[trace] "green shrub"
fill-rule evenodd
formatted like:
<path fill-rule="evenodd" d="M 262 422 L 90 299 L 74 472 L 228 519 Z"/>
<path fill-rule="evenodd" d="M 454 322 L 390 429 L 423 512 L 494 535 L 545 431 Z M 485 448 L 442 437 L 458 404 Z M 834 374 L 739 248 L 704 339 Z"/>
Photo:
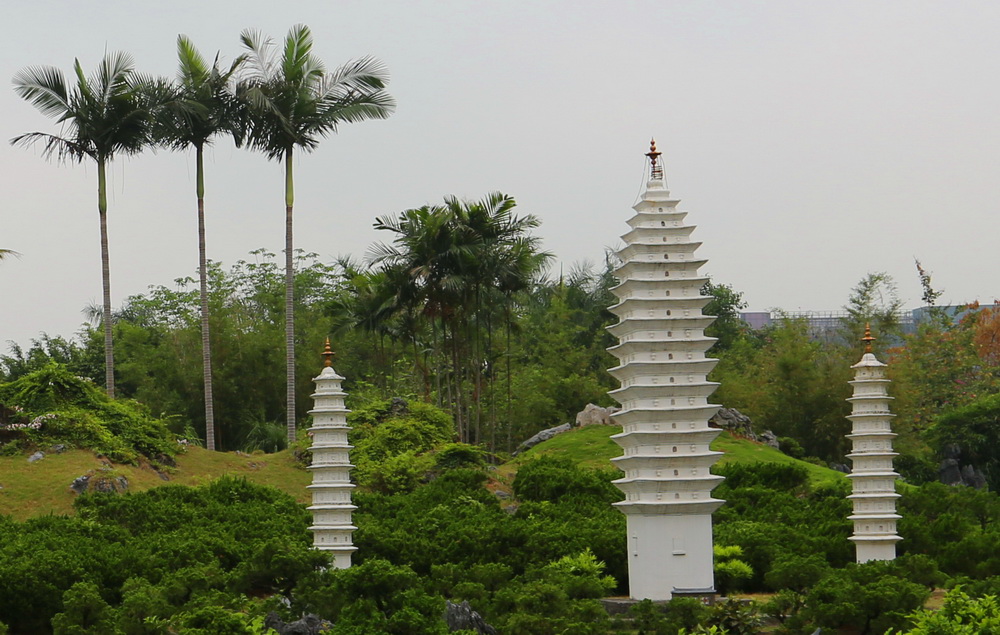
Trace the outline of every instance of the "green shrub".
<path fill-rule="evenodd" d="M 558 502 L 574 499 L 587 500 L 608 505 L 621 499 L 622 493 L 610 482 L 621 474 L 616 470 L 588 470 L 580 467 L 570 459 L 543 456 L 533 459 L 520 467 L 513 483 L 514 493 L 520 500 Z"/>

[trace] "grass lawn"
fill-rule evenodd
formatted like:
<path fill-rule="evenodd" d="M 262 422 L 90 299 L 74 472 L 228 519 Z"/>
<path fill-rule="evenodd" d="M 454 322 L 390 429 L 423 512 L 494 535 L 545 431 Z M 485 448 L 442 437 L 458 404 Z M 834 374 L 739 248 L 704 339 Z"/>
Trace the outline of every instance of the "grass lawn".
<path fill-rule="evenodd" d="M 227 452 L 212 452 L 192 446 L 185 454 L 177 456 L 178 467 L 167 470 L 168 481 L 164 481 L 152 468 L 123 465 L 111 465 L 89 451 L 72 450 L 59 454 L 49 454 L 34 463 L 28 463 L 26 455 L 0 457 L 0 514 L 9 515 L 18 520 L 49 514 L 73 514 L 72 505 L 76 495 L 68 488 L 76 477 L 111 466 L 110 474 L 126 476 L 130 491 L 141 491 L 167 484 L 197 485 L 206 483 L 224 475 L 242 476 L 254 483 L 274 486 L 292 495 L 300 502 L 308 502 L 310 497 L 305 487 L 311 483 L 311 473 L 295 463 L 290 450 L 272 454 L 243 455 Z"/>
<path fill-rule="evenodd" d="M 500 467 L 498 473 L 502 480 L 510 481 L 520 465 L 538 456 L 555 456 L 568 458 L 585 467 L 599 468 L 612 466 L 610 459 L 622 454 L 621 448 L 609 437 L 622 431 L 620 426 L 609 426 L 595 425 L 570 430 L 538 445 Z M 766 445 L 730 436 L 727 432 L 723 432 L 712 444 L 712 449 L 726 453 L 718 463 L 740 462 L 747 463 L 765 462 L 795 464 L 805 467 L 808 471 L 810 483 L 813 487 L 827 483 L 833 483 L 845 478 L 843 474 L 831 469 L 795 459 Z"/>

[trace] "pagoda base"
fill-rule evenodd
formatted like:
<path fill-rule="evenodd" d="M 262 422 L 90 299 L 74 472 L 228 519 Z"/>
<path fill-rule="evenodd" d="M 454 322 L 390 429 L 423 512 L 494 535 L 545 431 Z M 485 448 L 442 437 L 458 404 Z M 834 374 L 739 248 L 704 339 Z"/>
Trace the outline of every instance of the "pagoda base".
<path fill-rule="evenodd" d="M 856 551 L 856 562 L 861 563 L 872 561 L 889 561 L 896 559 L 896 544 L 901 538 L 898 536 L 889 536 L 882 538 L 870 537 L 862 538 L 854 536 L 848 539 L 855 543 Z"/>
<path fill-rule="evenodd" d="M 667 601 L 683 590 L 695 590 L 704 591 L 714 589 L 712 522 L 711 514 L 673 515 L 653 515 L 629 513 L 627 519 L 629 578 L 630 597 L 637 600 Z"/>

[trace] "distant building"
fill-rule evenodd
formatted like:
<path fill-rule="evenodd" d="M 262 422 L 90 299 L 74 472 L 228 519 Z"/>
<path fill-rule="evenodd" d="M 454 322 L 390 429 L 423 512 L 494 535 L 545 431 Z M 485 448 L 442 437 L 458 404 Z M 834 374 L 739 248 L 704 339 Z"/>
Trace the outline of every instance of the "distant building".
<path fill-rule="evenodd" d="M 809 336 L 814 340 L 832 342 L 841 336 L 842 325 L 851 315 L 846 311 L 840 311 L 750 312 L 740 312 L 740 318 L 754 330 L 759 330 L 778 324 L 784 319 L 802 319 L 807 323 Z M 900 311 L 897 316 L 902 335 L 915 333 L 919 325 L 931 319 L 933 307 L 921 307 L 916 309 Z M 966 304 L 935 307 L 940 310 L 956 324 L 971 310 Z"/>

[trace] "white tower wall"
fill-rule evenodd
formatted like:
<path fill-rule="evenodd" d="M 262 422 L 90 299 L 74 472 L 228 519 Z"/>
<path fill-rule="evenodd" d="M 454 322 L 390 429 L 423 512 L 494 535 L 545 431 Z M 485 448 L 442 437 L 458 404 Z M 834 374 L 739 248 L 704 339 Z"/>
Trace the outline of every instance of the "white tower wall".
<path fill-rule="evenodd" d="M 850 540 L 855 543 L 857 561 L 891 560 L 896 558 L 895 543 L 902 539 L 897 534 L 897 521 L 900 517 L 895 510 L 895 501 L 899 496 L 895 491 L 895 481 L 898 476 L 893 470 L 892 440 L 896 435 L 891 432 L 892 415 L 889 410 L 888 381 L 885 373 L 886 365 L 878 361 L 869 348 L 860 361 L 852 367 L 856 372 L 854 381 L 849 382 L 854 388 L 853 396 L 849 400 L 852 404 L 852 432 L 848 437 L 852 442 L 852 451 L 848 456 L 852 461 L 852 472 L 848 477 L 852 482 L 852 493 L 849 497 L 853 506 L 853 512 L 849 519 L 853 521 L 854 531 Z M 871 341 L 870 333 L 866 333 L 866 340 Z"/>
<path fill-rule="evenodd" d="M 702 308 L 712 299 L 699 293 L 707 279 L 698 273 L 705 261 L 694 256 L 700 243 L 690 240 L 695 227 L 685 223 L 686 212 L 677 210 L 678 200 L 671 197 L 663 179 L 654 145 L 649 156 L 653 163 L 652 176 L 629 224 L 631 229 L 622 237 L 626 244 L 618 253 L 621 263 L 615 273 L 620 283 L 612 291 L 620 302 L 609 308 L 620 320 L 608 330 L 619 338 L 619 344 L 608 350 L 619 359 L 619 365 L 609 371 L 622 385 L 610 393 L 623 407 L 614 417 L 624 431 L 612 437 L 624 452 L 612 460 L 624 473 L 615 483 L 625 494 L 625 500 L 615 504 L 627 517 L 630 596 L 635 599 L 669 600 L 676 591 L 714 593 L 713 552 L 711 514 L 724 502 L 711 497 L 711 491 L 722 479 L 709 471 L 722 453 L 711 451 L 708 444 L 720 433 L 706 424 L 719 408 L 707 400 L 718 385 L 706 378 L 718 361 L 705 356 L 715 340 L 703 334 L 715 318 L 702 315 Z"/>
<path fill-rule="evenodd" d="M 327 342 L 326 352 L 327 362 L 322 372 L 315 378 L 314 409 L 309 412 L 313 417 L 313 425 L 309 430 L 313 437 L 312 452 L 313 459 L 309 469 L 313 475 L 313 482 L 308 488 L 312 494 L 312 505 L 308 508 L 313 514 L 313 523 L 310 529 L 314 537 L 314 548 L 329 552 L 334 569 L 351 567 L 351 555 L 356 549 L 352 542 L 352 533 L 356 528 L 352 523 L 352 511 L 357 508 L 351 502 L 351 490 L 355 487 L 350 480 L 349 450 L 353 447 L 348 442 L 347 410 L 344 404 L 345 393 L 341 389 L 342 376 L 338 375 L 329 364 L 329 357 L 332 353 Z"/>

